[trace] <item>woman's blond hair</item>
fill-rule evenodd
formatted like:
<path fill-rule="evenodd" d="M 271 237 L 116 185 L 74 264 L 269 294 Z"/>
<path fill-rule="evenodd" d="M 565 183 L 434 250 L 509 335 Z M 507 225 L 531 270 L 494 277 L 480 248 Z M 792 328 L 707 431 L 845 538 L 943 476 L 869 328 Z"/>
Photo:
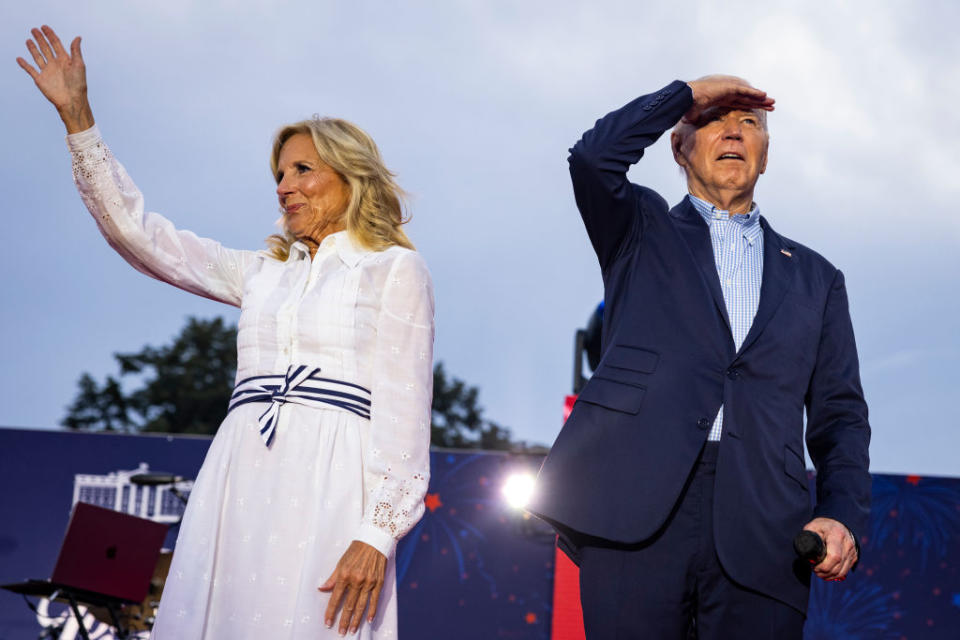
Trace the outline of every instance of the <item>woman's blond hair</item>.
<path fill-rule="evenodd" d="M 341 119 L 316 117 L 281 127 L 274 139 L 270 163 L 273 176 L 277 176 L 280 151 L 285 143 L 294 135 L 307 134 L 311 136 L 320 159 L 338 173 L 348 186 L 350 195 L 344 218 L 345 228 L 354 240 L 370 250 L 379 251 L 395 245 L 413 249 L 412 243 L 401 228 L 408 220 L 404 208 L 405 193 L 394 180 L 394 175 L 384 164 L 376 144 L 368 134 L 350 122 Z M 271 255 L 280 260 L 286 260 L 291 246 L 297 239 L 285 228 L 283 233 L 272 235 L 266 239 Z"/>

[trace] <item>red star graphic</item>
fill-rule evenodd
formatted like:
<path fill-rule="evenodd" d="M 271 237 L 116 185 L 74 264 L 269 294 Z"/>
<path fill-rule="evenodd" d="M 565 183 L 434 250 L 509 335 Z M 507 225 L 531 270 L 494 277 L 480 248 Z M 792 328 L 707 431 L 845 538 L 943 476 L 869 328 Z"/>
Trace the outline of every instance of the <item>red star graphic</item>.
<path fill-rule="evenodd" d="M 921 480 L 921 476 L 915 475 L 908 475 L 906 478 L 906 482 L 915 486 L 917 486 Z"/>
<path fill-rule="evenodd" d="M 536 614 L 532 612 L 528 612 L 525 616 L 525 620 L 527 624 L 534 624 L 537 622 L 537 618 Z"/>
<path fill-rule="evenodd" d="M 438 493 L 428 493 L 424 500 L 426 508 L 432 513 L 437 509 L 443 505 L 443 504 Z"/>

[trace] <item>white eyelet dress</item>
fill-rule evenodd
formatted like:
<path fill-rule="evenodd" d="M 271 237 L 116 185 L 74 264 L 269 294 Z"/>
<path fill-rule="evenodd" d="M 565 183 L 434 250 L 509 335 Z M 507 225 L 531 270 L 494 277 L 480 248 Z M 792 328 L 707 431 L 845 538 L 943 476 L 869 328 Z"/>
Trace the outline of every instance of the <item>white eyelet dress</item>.
<path fill-rule="evenodd" d="M 144 212 L 143 197 L 94 128 L 67 137 L 79 193 L 109 244 L 139 271 L 192 293 L 240 307 L 237 382 L 256 376 L 282 376 L 302 365 L 319 371 L 316 377 L 344 382 L 369 391 L 369 419 L 333 405 L 279 404 L 269 447 L 261 434 L 259 420 L 271 403 L 255 402 L 233 407 L 219 428 L 191 492 L 152 637 L 158 640 L 189 640 L 233 638 L 310 639 L 339 637 L 337 625 L 327 630 L 323 619 L 329 595 L 318 591 L 353 539 L 371 544 L 389 558 L 378 614 L 373 624 L 361 623 L 358 638 L 396 638 L 397 622 L 394 554 L 396 543 L 420 518 L 428 482 L 434 305 L 431 278 L 420 254 L 397 246 L 377 253 L 359 247 L 345 231 L 326 237 L 312 260 L 305 246 L 297 243 L 284 263 L 261 251 L 233 250 L 175 227 L 160 215 Z"/>

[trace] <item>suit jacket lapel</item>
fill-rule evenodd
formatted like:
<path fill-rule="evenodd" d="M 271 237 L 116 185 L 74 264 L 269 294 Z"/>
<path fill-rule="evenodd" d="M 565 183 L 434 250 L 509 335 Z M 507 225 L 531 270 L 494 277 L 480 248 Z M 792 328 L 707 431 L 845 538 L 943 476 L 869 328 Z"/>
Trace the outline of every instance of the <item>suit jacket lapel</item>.
<path fill-rule="evenodd" d="M 706 286 L 710 292 L 718 312 L 724 321 L 731 344 L 731 353 L 733 349 L 733 342 L 731 328 L 716 266 L 711 240 L 709 227 L 686 197 L 670 211 L 670 215 L 676 220 L 676 227 L 686 242 Z"/>
<path fill-rule="evenodd" d="M 742 354 L 760 335 L 775 313 L 792 284 L 796 268 L 796 258 L 791 251 L 794 247 L 787 245 L 782 237 L 772 229 L 766 219 L 760 216 L 764 234 L 764 252 L 763 273 L 759 305 L 751 327 L 739 350 L 738 355 Z"/>

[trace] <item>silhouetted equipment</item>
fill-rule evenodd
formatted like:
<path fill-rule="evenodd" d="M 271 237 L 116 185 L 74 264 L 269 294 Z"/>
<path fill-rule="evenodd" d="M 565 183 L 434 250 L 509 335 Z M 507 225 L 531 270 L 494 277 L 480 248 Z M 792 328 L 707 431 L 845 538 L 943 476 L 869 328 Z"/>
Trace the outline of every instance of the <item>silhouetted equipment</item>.
<path fill-rule="evenodd" d="M 157 485 L 172 484 L 186 480 L 184 477 L 161 472 L 147 472 L 133 475 L 129 478 L 133 484 L 149 486 Z"/>
<path fill-rule="evenodd" d="M 583 360 L 585 354 L 588 367 L 591 373 L 598 367 L 602 356 L 601 348 L 604 302 L 601 301 L 589 318 L 585 329 L 578 329 L 575 334 L 573 389 L 573 394 L 579 394 L 589 377 L 583 375 Z"/>
<path fill-rule="evenodd" d="M 161 472 L 147 472 L 137 474 L 130 476 L 130 482 L 137 485 L 152 486 L 171 485 L 168 492 L 173 495 L 186 505 L 188 499 L 177 489 L 176 484 L 189 479 L 182 476 Z M 177 526 L 182 522 L 183 515 L 181 514 L 180 519 L 172 526 Z"/>

